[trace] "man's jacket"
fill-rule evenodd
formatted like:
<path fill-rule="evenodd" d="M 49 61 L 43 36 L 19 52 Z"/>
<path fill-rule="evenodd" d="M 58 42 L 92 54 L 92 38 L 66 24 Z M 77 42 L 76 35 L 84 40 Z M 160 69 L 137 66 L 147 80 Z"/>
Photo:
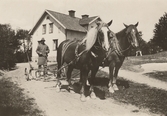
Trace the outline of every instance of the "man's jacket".
<path fill-rule="evenodd" d="M 36 51 L 40 58 L 41 57 L 47 57 L 49 52 L 50 52 L 49 47 L 45 44 L 39 44 L 36 50 Z"/>

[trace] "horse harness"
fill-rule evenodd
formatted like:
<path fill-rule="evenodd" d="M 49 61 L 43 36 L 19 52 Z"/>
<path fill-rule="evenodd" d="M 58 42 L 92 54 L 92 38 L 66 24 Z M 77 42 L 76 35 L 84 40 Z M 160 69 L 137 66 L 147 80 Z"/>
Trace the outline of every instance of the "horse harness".
<path fill-rule="evenodd" d="M 102 64 L 104 65 L 104 63 L 107 59 L 111 53 L 115 52 L 117 56 L 124 57 L 123 51 L 124 52 L 130 49 L 131 45 L 127 48 L 124 50 L 122 50 L 115 34 L 116 33 L 114 33 L 109 29 L 110 32 L 112 32 L 112 38 L 109 42 L 110 46 L 108 51 L 106 52 L 106 56 L 103 60 Z M 128 40 L 129 42 L 129 39 Z"/>

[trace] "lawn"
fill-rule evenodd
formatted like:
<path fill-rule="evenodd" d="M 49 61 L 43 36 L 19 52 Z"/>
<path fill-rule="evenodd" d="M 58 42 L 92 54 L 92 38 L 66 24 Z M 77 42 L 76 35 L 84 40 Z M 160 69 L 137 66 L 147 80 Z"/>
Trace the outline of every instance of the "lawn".
<path fill-rule="evenodd" d="M 134 66 L 139 65 L 141 65 L 147 63 L 167 63 L 167 52 L 162 52 L 155 54 L 151 55 L 147 55 L 139 56 L 135 57 L 137 56 L 133 56 L 126 58 L 121 68 L 126 70 L 135 71 L 133 72 L 137 72 L 139 71 L 135 69 Z"/>
<path fill-rule="evenodd" d="M 140 84 L 129 81 L 126 80 L 121 77 L 119 77 L 117 81 L 117 84 L 119 88 L 119 91 L 116 91 L 114 94 L 108 93 L 107 84 L 108 83 L 106 78 L 103 78 L 103 80 L 100 78 L 99 79 L 99 81 L 95 81 L 97 82 L 95 83 L 100 82 L 100 83 L 102 86 L 96 86 L 96 91 L 95 91 L 97 96 L 103 98 L 101 94 L 102 94 L 108 97 L 109 98 L 115 99 L 115 100 L 124 104 L 131 104 L 136 106 L 140 109 L 148 109 L 150 112 L 155 113 L 161 114 L 163 115 L 167 115 L 166 108 L 167 110 L 167 92 L 164 90 L 159 89 L 155 88 L 152 88 L 146 85 L 142 84 Z M 98 77 L 100 77 L 101 77 L 101 75 L 109 76 L 105 72 L 99 71 L 97 75 L 97 79 L 96 80 L 98 80 Z M 138 112 L 137 109 L 136 112 Z M 102 83 L 103 82 L 103 85 Z M 102 92 L 99 92 L 100 91 Z"/>
<path fill-rule="evenodd" d="M 0 80 L 0 116 L 44 116 L 42 112 L 43 111 L 40 111 L 34 103 L 34 99 L 33 98 L 29 98 L 23 94 L 23 89 L 19 88 L 17 84 L 15 84 L 9 80 L 11 79 L 9 78 L 3 78 L 1 79 Z"/>

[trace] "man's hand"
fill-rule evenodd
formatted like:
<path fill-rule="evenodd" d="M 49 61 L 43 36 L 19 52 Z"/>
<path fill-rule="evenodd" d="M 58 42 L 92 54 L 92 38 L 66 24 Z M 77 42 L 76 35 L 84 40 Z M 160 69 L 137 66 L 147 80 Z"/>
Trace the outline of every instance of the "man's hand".
<path fill-rule="evenodd" d="M 41 56 L 42 54 L 43 53 L 39 52 L 38 55 Z"/>
<path fill-rule="evenodd" d="M 49 51 L 46 51 L 46 53 L 49 53 Z"/>

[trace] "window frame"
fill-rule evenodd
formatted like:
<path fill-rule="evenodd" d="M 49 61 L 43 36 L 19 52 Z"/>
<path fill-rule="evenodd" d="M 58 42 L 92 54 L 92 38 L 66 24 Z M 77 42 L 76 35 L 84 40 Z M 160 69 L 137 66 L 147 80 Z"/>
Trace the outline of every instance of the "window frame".
<path fill-rule="evenodd" d="M 58 47 L 58 39 L 53 39 L 53 51 L 56 51 Z"/>
<path fill-rule="evenodd" d="M 42 27 L 42 34 L 46 34 L 46 24 L 43 24 Z"/>
<path fill-rule="evenodd" d="M 49 33 L 53 33 L 53 23 L 49 23 Z"/>

